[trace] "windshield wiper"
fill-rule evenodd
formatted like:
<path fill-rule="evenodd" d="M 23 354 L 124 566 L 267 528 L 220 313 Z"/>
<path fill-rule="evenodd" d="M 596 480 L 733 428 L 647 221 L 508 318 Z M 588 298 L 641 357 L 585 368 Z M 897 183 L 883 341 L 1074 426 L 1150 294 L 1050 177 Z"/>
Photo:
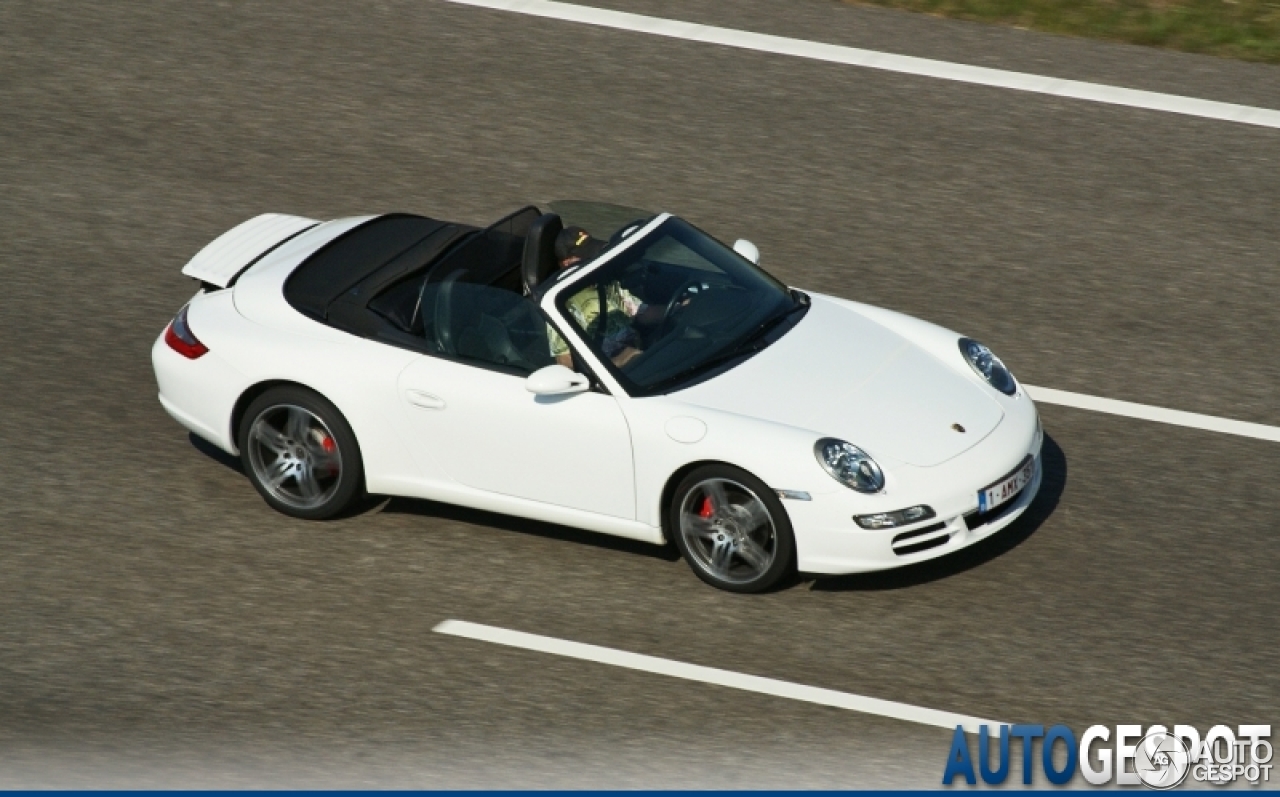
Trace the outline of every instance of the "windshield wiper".
<path fill-rule="evenodd" d="M 735 346 L 733 352 L 744 352 L 748 350 L 757 350 L 755 345 L 770 332 L 796 313 L 807 309 L 810 304 L 808 297 L 801 298 L 804 294 L 798 294 L 794 304 L 786 310 L 767 319 L 761 323 Z"/>
<path fill-rule="evenodd" d="M 685 369 L 661 381 L 650 388 L 650 392 L 662 392 L 672 387 L 680 384 L 728 362 L 753 353 L 753 351 L 741 351 L 737 346 L 728 351 Z"/>
<path fill-rule="evenodd" d="M 734 346 L 724 352 L 663 380 L 651 389 L 660 391 L 707 372 L 736 359 L 752 355 L 766 347 L 759 343 L 768 333 L 799 311 L 807 309 L 810 305 L 809 297 L 795 292 L 796 301 L 791 307 L 765 320 Z"/>

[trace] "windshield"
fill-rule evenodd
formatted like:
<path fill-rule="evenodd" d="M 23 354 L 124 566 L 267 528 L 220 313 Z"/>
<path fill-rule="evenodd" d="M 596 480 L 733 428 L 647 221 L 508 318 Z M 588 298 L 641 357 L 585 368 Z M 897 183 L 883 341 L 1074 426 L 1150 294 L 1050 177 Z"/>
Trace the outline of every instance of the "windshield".
<path fill-rule="evenodd" d="M 620 234 L 635 225 L 644 223 L 656 216 L 654 212 L 631 207 L 607 203 L 577 200 L 558 200 L 549 203 L 549 209 L 560 216 L 565 227 L 578 226 L 583 228 L 593 237 L 602 241 L 613 243 Z"/>
<path fill-rule="evenodd" d="M 795 293 L 727 247 L 686 222 L 672 216 L 596 271 L 570 283 L 557 297 L 556 304 L 628 392 L 640 396 L 672 392 L 739 363 L 788 331 L 808 305 L 807 298 Z"/>

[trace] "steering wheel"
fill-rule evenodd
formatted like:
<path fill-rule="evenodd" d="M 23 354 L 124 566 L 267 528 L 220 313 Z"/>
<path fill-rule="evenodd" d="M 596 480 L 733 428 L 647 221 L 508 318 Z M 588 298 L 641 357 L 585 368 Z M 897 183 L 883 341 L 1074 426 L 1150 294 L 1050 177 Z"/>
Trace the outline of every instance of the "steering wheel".
<path fill-rule="evenodd" d="M 708 289 L 703 287 L 703 280 L 694 276 L 685 280 L 672 295 L 666 306 L 660 328 L 662 336 L 667 334 L 674 325 L 674 321 L 700 291 Z"/>

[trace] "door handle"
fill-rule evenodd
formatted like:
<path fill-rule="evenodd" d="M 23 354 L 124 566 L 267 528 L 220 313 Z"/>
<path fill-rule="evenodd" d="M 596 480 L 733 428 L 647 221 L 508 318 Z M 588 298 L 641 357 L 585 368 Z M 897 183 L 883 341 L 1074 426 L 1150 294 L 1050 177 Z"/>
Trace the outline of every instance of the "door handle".
<path fill-rule="evenodd" d="M 426 409 L 441 410 L 446 407 L 446 402 L 441 398 L 432 394 L 416 390 L 406 390 L 406 397 L 408 402 L 417 407 Z"/>

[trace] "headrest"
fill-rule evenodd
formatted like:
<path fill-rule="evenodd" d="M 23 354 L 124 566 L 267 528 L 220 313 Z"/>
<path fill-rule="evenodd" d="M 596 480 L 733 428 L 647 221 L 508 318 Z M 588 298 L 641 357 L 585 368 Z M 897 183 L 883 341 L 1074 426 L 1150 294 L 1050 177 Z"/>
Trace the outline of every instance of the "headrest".
<path fill-rule="evenodd" d="M 563 224 L 558 214 L 548 213 L 539 217 L 530 225 L 523 250 L 521 272 L 525 293 L 529 293 L 555 271 L 557 266 L 554 249 L 557 237 L 563 228 Z"/>

